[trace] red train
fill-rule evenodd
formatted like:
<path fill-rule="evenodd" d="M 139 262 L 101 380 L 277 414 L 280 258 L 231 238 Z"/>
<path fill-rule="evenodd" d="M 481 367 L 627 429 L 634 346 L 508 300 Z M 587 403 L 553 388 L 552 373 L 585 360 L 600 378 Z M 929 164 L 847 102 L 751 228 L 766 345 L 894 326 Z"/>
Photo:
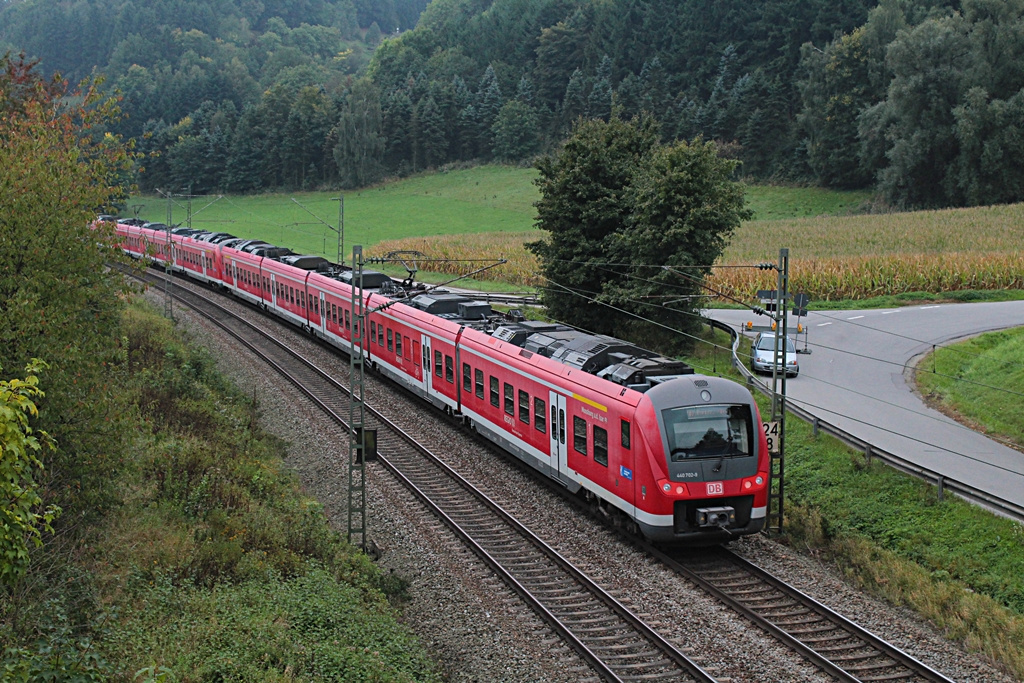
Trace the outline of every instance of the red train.
<path fill-rule="evenodd" d="M 404 291 L 384 274 L 364 270 L 365 311 L 399 298 L 399 302 L 368 315 L 365 364 L 397 381 L 422 398 L 463 419 L 473 429 L 588 501 L 614 520 L 656 541 L 716 543 L 761 530 L 767 510 L 769 454 L 757 407 L 746 387 L 725 379 L 695 374 L 689 366 L 615 338 L 588 334 L 571 328 L 492 312 L 488 304 L 445 292 Z M 352 353 L 352 270 L 319 257 L 296 255 L 268 244 L 256 249 L 202 232 L 117 223 L 119 246 L 134 257 L 151 259 L 198 280 L 223 288 Z"/>

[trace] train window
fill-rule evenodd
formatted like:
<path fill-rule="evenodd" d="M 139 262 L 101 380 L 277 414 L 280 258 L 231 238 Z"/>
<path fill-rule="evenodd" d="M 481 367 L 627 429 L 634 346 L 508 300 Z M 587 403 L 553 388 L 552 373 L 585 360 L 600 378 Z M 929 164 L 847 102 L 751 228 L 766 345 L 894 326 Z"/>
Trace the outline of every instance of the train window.
<path fill-rule="evenodd" d="M 446 355 L 445 358 L 445 380 L 449 383 L 454 383 L 454 364 L 453 357 Z"/>
<path fill-rule="evenodd" d="M 480 399 L 484 399 L 484 372 L 480 369 L 475 369 L 475 392 L 476 396 Z"/>
<path fill-rule="evenodd" d="M 300 291 L 300 307 L 305 310 L 306 308 L 306 295 L 304 291 Z"/>
<path fill-rule="evenodd" d="M 607 468 L 608 462 L 608 436 L 607 431 L 603 428 L 595 425 L 593 429 L 594 447 L 594 462 L 603 465 Z"/>
<path fill-rule="evenodd" d="M 630 448 L 630 423 L 623 419 L 621 422 L 621 444 L 623 448 L 629 450 Z"/>
<path fill-rule="evenodd" d="M 384 347 L 384 327 L 381 323 L 378 327 L 378 344 Z M 429 358 L 428 361 L 429 363 Z"/>
<path fill-rule="evenodd" d="M 519 420 L 529 425 L 530 419 L 530 397 L 528 392 L 520 389 L 518 393 L 519 416 Z"/>
<path fill-rule="evenodd" d="M 397 357 L 402 357 L 402 335 L 395 333 L 395 349 Z"/>
<path fill-rule="evenodd" d="M 510 415 L 514 415 L 514 410 L 515 406 L 514 401 L 514 389 L 512 385 L 508 383 L 504 383 L 504 412 Z"/>
<path fill-rule="evenodd" d="M 467 394 L 472 392 L 473 386 L 472 370 L 468 363 L 463 363 L 463 389 Z"/>
<path fill-rule="evenodd" d="M 393 351 L 393 332 L 390 328 L 387 331 L 387 347 L 388 351 Z M 440 374 L 440 371 L 437 372 Z"/>
<path fill-rule="evenodd" d="M 582 418 L 573 416 L 573 446 L 574 450 L 584 455 L 587 454 L 587 422 Z"/>
<path fill-rule="evenodd" d="M 546 433 L 546 407 L 544 399 L 534 397 L 534 425 L 536 430 L 542 433 Z"/>
<path fill-rule="evenodd" d="M 290 303 L 293 304 L 295 303 L 295 290 L 294 288 L 289 286 L 289 296 L 288 298 Z"/>
<path fill-rule="evenodd" d="M 436 350 L 434 352 L 434 359 L 435 375 L 441 378 L 443 369 L 442 362 L 442 355 L 440 351 Z"/>
<path fill-rule="evenodd" d="M 754 431 L 751 411 L 748 405 L 701 405 L 662 410 L 662 419 L 665 426 L 671 461 L 676 462 L 692 459 L 748 456 L 753 453 Z"/>
<path fill-rule="evenodd" d="M 500 402 L 499 387 L 499 381 L 497 377 L 491 376 L 490 379 L 490 402 L 493 406 L 498 407 Z"/>
<path fill-rule="evenodd" d="M 351 327 L 350 310 L 345 308 L 344 313 L 345 327 L 347 330 L 352 328 Z"/>
<path fill-rule="evenodd" d="M 332 303 L 331 306 L 331 312 L 332 322 L 336 324 L 338 323 L 338 310 L 336 304 Z"/>
<path fill-rule="evenodd" d="M 370 342 L 372 343 L 376 341 L 376 322 L 371 320 L 370 325 Z"/>

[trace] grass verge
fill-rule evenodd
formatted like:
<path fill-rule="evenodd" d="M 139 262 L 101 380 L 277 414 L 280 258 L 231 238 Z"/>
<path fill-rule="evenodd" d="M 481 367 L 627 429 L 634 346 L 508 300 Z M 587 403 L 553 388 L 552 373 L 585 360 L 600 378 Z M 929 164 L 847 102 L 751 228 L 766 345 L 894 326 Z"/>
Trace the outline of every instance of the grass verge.
<path fill-rule="evenodd" d="M 971 427 L 1024 451 L 1024 407 L 1019 399 L 1024 382 L 1024 327 L 985 334 L 957 343 L 939 348 L 918 362 L 914 371 L 920 392 L 930 404 Z"/>
<path fill-rule="evenodd" d="M 219 376 L 206 352 L 189 347 L 165 319 L 143 306 L 127 310 L 122 346 L 126 383 L 122 389 L 134 398 L 133 456 L 118 484 L 121 505 L 95 528 L 83 529 L 63 568 L 39 567 L 54 578 L 42 600 L 26 594 L 4 603 L 2 680 L 157 681 L 439 681 L 429 656 L 399 619 L 391 602 L 401 600 L 406 584 L 381 571 L 331 529 L 319 503 L 303 494 L 295 477 L 282 467 L 283 443 L 258 429 L 258 407 Z"/>

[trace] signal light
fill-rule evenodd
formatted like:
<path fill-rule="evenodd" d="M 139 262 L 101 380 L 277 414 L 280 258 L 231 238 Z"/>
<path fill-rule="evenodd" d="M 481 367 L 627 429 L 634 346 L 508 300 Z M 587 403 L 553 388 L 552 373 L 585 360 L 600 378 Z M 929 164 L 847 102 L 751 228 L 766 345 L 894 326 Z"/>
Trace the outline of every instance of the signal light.
<path fill-rule="evenodd" d="M 747 321 L 746 325 L 746 329 L 748 330 L 752 330 L 753 325 L 752 321 Z"/>

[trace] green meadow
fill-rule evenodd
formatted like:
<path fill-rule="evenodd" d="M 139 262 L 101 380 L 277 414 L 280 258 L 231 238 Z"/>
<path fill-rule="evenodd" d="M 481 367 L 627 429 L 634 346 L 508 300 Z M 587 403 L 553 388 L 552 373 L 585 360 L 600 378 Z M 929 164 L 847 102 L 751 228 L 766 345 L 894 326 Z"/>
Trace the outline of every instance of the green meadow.
<path fill-rule="evenodd" d="M 498 166 L 483 167 L 427 174 L 345 193 L 317 192 L 244 196 L 205 196 L 193 198 L 191 204 L 191 227 L 232 233 L 240 237 L 257 238 L 295 250 L 335 257 L 338 244 L 339 196 L 343 197 L 343 222 L 346 259 L 351 256 L 351 246 L 358 244 L 368 248 L 380 242 L 427 236 L 529 231 L 533 229 L 533 203 L 539 195 L 532 181 L 536 174 L 535 170 Z M 142 206 L 137 215 L 150 221 L 167 222 L 168 202 L 164 197 L 132 197 L 129 207 Z M 189 207 L 186 199 L 176 197 L 171 202 L 171 224 L 189 224 Z"/>
<path fill-rule="evenodd" d="M 342 194 L 345 252 L 350 257 L 352 245 L 359 244 L 367 249 L 379 243 L 421 237 L 490 233 L 528 233 L 534 231 L 534 202 L 540 197 L 533 181 L 538 175 L 534 169 L 493 165 L 425 174 Z M 338 240 L 339 194 L 331 191 L 243 196 L 202 196 L 191 199 L 191 227 L 229 232 L 240 237 L 257 238 L 299 251 L 336 256 Z M 748 187 L 748 204 L 755 214 L 755 221 L 849 215 L 864 207 L 869 197 L 864 192 L 838 192 L 812 188 L 754 186 Z M 186 198 L 133 197 L 128 206 L 138 208 L 138 216 L 156 222 L 167 222 L 169 204 L 172 224 L 189 224 L 189 203 Z"/>

